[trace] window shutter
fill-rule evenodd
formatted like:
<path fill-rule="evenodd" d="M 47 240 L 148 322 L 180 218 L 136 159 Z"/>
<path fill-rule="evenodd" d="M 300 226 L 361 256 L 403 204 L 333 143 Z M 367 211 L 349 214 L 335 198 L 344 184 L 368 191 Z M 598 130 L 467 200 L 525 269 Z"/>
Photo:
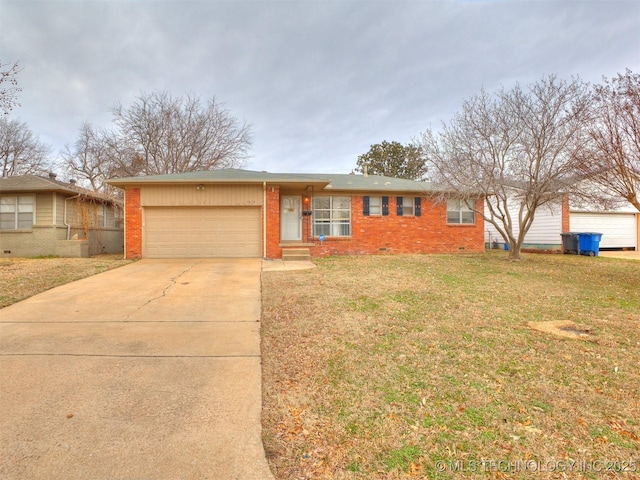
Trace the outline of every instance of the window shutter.
<path fill-rule="evenodd" d="M 388 216 L 389 214 L 389 197 L 387 196 L 383 196 L 382 199 L 382 215 L 384 216 Z"/>
<path fill-rule="evenodd" d="M 421 216 L 421 198 L 419 197 L 415 197 L 415 216 Z"/>
<path fill-rule="evenodd" d="M 397 197 L 397 214 L 398 216 L 402 216 L 403 214 L 403 197 Z"/>
<path fill-rule="evenodd" d="M 363 196 L 363 215 L 365 216 L 369 216 L 370 214 L 370 205 L 369 196 Z"/>

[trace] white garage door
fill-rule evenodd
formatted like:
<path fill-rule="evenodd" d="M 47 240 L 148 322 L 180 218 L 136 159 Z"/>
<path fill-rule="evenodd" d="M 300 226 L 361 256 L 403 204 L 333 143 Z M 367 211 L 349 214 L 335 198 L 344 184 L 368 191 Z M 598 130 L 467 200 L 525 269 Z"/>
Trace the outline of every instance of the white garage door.
<path fill-rule="evenodd" d="M 250 207 L 146 207 L 144 211 L 144 258 L 195 258 L 218 257 L 261 257 L 261 212 L 260 208 Z"/>
<path fill-rule="evenodd" d="M 637 231 L 635 214 L 609 214 L 587 213 L 570 213 L 570 230 L 573 232 L 595 232 L 603 234 L 600 244 L 600 248 L 627 248 L 636 246 L 637 238 Z"/>

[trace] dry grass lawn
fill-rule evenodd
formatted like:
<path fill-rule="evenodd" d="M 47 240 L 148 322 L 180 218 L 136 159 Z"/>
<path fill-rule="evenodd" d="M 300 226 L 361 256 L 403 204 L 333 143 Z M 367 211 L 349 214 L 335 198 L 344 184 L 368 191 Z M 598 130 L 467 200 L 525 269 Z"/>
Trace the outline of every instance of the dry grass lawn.
<path fill-rule="evenodd" d="M 57 286 L 127 264 L 132 261 L 122 259 L 122 254 L 116 255 L 100 255 L 88 258 L 0 258 L 0 308 L 4 307 Z"/>
<path fill-rule="evenodd" d="M 318 260 L 316 270 L 263 273 L 263 433 L 268 458 L 277 479 L 335 478 L 340 479 L 450 478 L 640 478 L 640 263 L 630 261 L 562 255 L 524 255 L 521 262 L 509 262 L 501 251 L 475 255 L 391 256 L 335 257 Z M 559 336 L 557 330 L 574 335 Z"/>

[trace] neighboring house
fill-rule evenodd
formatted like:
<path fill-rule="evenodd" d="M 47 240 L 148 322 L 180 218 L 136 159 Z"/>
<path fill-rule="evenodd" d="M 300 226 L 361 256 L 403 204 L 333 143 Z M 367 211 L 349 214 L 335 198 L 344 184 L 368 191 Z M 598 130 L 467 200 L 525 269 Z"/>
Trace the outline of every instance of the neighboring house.
<path fill-rule="evenodd" d="M 378 176 L 317 174 L 281 174 L 233 169 L 114 179 L 107 183 L 125 190 L 125 258 L 223 257 L 303 258 L 347 254 L 484 252 L 484 222 L 463 204 L 454 200 L 437 202 L 433 199 L 437 193 L 430 183 Z M 483 199 L 479 198 L 475 206 L 482 209 Z"/>
<path fill-rule="evenodd" d="M 569 200 L 568 211 L 569 223 L 566 227 L 566 231 L 577 232 L 595 232 L 603 234 L 600 243 L 600 249 L 619 250 L 640 250 L 640 213 L 630 204 L 615 209 L 603 210 L 592 208 L 587 209 L 583 206 L 574 204 Z"/>
<path fill-rule="evenodd" d="M 124 236 L 123 219 L 123 202 L 115 198 L 78 187 L 75 182 L 67 183 L 55 180 L 55 174 L 50 174 L 48 178 L 34 175 L 14 176 L 0 179 L 0 257 L 26 257 L 51 255 L 63 257 L 82 257 L 102 253 L 123 253 Z"/>
<path fill-rule="evenodd" d="M 594 206 L 588 207 L 572 202 L 568 196 L 564 196 L 561 200 L 547 204 L 536 211 L 534 220 L 524 239 L 523 249 L 538 250 L 562 250 L 562 240 L 561 233 L 572 232 L 595 232 L 603 234 L 600 243 L 600 249 L 621 250 L 640 250 L 640 214 L 631 204 L 617 209 L 599 210 Z M 485 241 L 488 246 L 498 243 L 501 249 L 504 241 L 490 222 L 485 222 Z M 509 211 L 514 222 L 514 235 L 518 235 L 517 212 L 517 204 Z"/>

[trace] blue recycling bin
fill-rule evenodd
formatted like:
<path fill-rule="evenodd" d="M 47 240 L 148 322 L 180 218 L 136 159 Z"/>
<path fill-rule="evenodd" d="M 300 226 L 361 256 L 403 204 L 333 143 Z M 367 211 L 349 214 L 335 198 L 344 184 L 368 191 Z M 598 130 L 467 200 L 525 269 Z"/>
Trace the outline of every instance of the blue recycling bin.
<path fill-rule="evenodd" d="M 602 233 L 585 232 L 581 232 L 578 234 L 579 238 L 579 252 L 581 255 L 598 256 L 599 252 L 599 245 L 602 237 Z"/>

